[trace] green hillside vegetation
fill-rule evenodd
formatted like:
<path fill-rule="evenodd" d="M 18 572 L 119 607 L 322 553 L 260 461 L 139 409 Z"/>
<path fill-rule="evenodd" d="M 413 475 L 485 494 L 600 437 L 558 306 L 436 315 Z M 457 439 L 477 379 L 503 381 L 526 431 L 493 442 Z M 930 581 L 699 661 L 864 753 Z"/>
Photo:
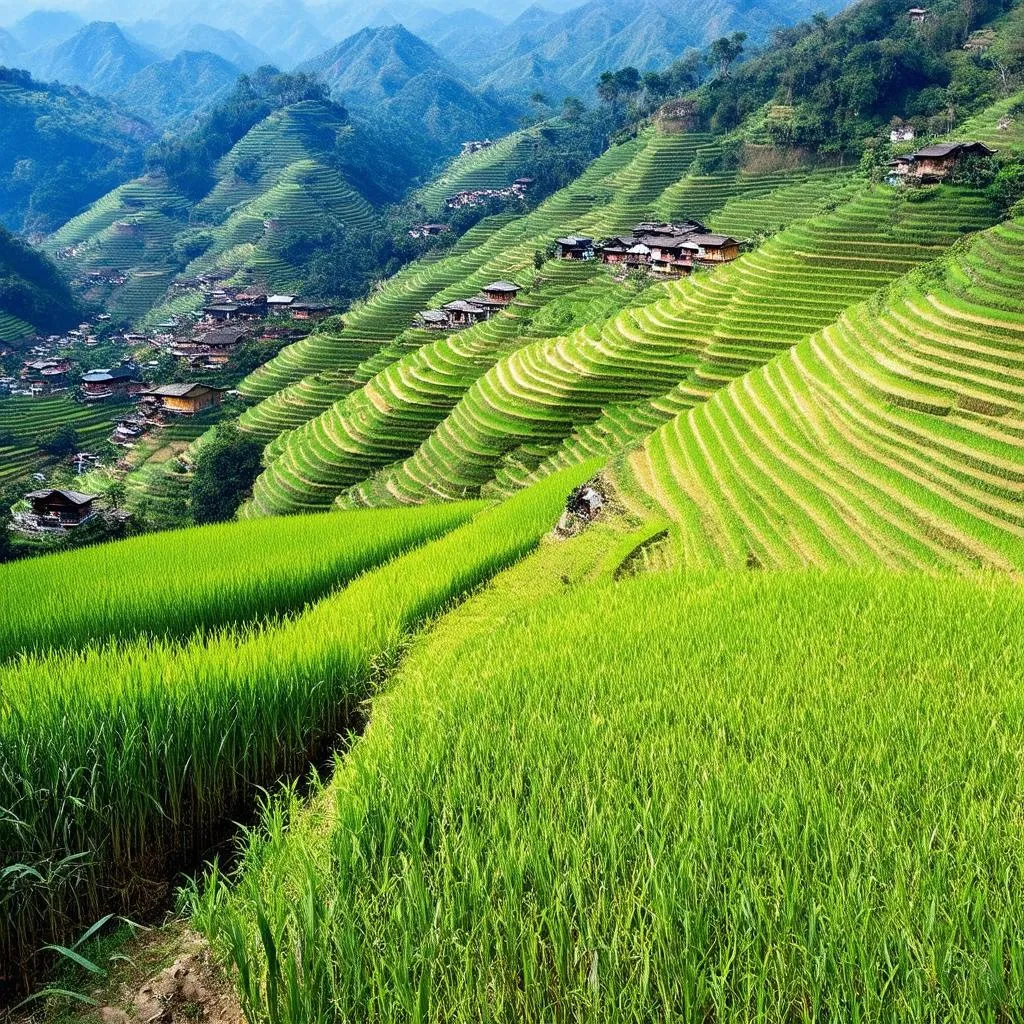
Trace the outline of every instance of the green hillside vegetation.
<path fill-rule="evenodd" d="M 595 584 L 577 571 L 592 548 L 558 561 L 549 547 L 459 610 L 414 649 L 386 694 L 374 702 L 371 726 L 328 783 L 305 804 L 286 794 L 246 844 L 237 888 L 216 881 L 198 901 L 199 919 L 234 968 L 243 1004 L 252 1018 L 293 1024 L 337 1015 L 378 1021 L 511 1019 L 526 1021 L 709 1019 L 728 1021 L 875 1019 L 970 1021 L 1013 1017 L 1020 1005 L 1022 935 L 1017 891 L 1005 881 L 1018 870 L 1019 757 L 1016 668 L 1006 653 L 1021 641 L 1021 593 L 1012 582 L 881 574 L 686 573 Z"/>
<path fill-rule="evenodd" d="M 1024 325 L 1019 296 L 1024 273 L 1024 222 L 1017 218 L 985 232 L 938 264 L 916 271 L 867 304 L 858 305 L 761 370 L 742 377 L 705 404 L 672 419 L 628 459 L 631 478 L 656 507 L 671 518 L 679 557 L 686 566 L 756 563 L 777 568 L 805 564 L 891 564 L 898 567 L 1019 568 L 1023 557 L 1021 378 Z"/>
<path fill-rule="evenodd" d="M 0 68 L 0 223 L 14 231 L 49 232 L 80 212 L 91 202 L 142 169 L 142 148 L 154 137 L 152 127 L 110 103 L 63 86 L 40 84 L 24 72 Z"/>
<path fill-rule="evenodd" d="M 75 430 L 81 450 L 95 450 L 110 434 L 116 422 L 127 410 L 123 403 L 88 406 L 65 395 L 43 397 L 8 396 L 0 398 L 0 487 L 21 480 L 53 460 L 43 447 L 57 429 L 67 425 Z"/>
<path fill-rule="evenodd" d="M 196 115 L 221 100 L 232 89 L 242 70 L 224 58 L 209 52 L 182 51 L 170 60 L 157 61 L 144 67 L 129 78 L 117 95 L 119 102 L 126 108 L 156 125 L 165 125 Z"/>
<path fill-rule="evenodd" d="M 433 507 L 398 517 L 341 515 L 336 586 L 378 565 L 292 618 L 244 625 L 205 637 L 133 642 L 66 653 L 42 651 L 0 670 L 3 713 L 0 717 L 0 805 L 17 811 L 0 822 L 5 852 L 18 867 L 0 877 L 0 894 L 8 910 L 0 934 L 1 963 L 11 970 L 27 965 L 43 939 L 116 907 L 129 893 L 118 894 L 118 880 L 140 871 L 168 881 L 176 863 L 205 849 L 221 819 L 252 797 L 251 788 L 298 769 L 352 722 L 358 704 L 369 694 L 375 670 L 395 656 L 406 631 L 525 554 L 554 523 L 567 489 L 594 469 L 583 465 L 492 510 L 469 504 Z M 116 736 L 109 730 L 112 707 L 118 723 Z M 210 740 L 204 751 L 196 748 L 202 735 Z M 294 537 L 289 523 L 274 526 Z M 228 588 L 246 587 L 240 576 Z"/>
<path fill-rule="evenodd" d="M 373 209 L 332 166 L 333 149 L 339 137 L 349 131 L 344 110 L 319 98 L 300 98 L 263 117 L 266 106 L 280 97 L 289 99 L 316 88 L 300 79 L 261 74 L 241 82 L 232 97 L 210 115 L 204 131 L 180 144 L 150 154 L 151 172 L 112 191 L 47 239 L 47 250 L 65 257 L 71 273 L 87 282 L 89 272 L 109 267 L 129 272 L 129 282 L 100 296 L 125 323 L 158 322 L 169 315 L 196 309 L 203 303 L 200 289 L 171 296 L 168 290 L 176 276 L 218 269 L 271 291 L 298 290 L 310 254 L 302 243 L 332 224 L 347 232 L 348 244 L 353 245 L 376 223 Z M 227 149 L 206 169 L 218 147 Z M 193 190 L 210 184 L 198 198 Z"/>
<path fill-rule="evenodd" d="M 68 329 L 79 321 L 81 310 L 68 285 L 54 264 L 44 256 L 0 227 L 0 342 L 10 342 L 35 333 L 50 333 Z"/>

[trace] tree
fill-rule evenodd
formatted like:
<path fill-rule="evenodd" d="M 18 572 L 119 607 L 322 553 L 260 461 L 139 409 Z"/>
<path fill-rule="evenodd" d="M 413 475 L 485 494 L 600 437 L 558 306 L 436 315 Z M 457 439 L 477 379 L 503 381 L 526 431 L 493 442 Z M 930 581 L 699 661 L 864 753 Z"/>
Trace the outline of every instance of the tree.
<path fill-rule="evenodd" d="M 121 508 L 126 500 L 127 492 L 125 485 L 120 480 L 116 480 L 107 488 L 106 497 L 111 509 L 114 510 Z"/>
<path fill-rule="evenodd" d="M 261 468 L 261 446 L 255 439 L 240 432 L 233 420 L 219 425 L 213 437 L 199 452 L 190 489 L 190 502 L 193 519 L 199 524 L 225 521 L 232 518 L 249 492 Z"/>
<path fill-rule="evenodd" d="M 63 424 L 47 435 L 42 438 L 41 447 L 50 454 L 57 457 L 65 457 L 74 453 L 78 450 L 79 442 L 77 431 L 69 424 Z"/>
<path fill-rule="evenodd" d="M 581 100 L 577 97 L 569 95 L 563 100 L 562 111 L 562 116 L 568 121 L 575 121 L 579 119 L 583 116 L 585 109 L 584 105 Z"/>
<path fill-rule="evenodd" d="M 729 77 L 730 66 L 744 53 L 744 44 L 747 38 L 747 34 L 742 32 L 734 32 L 730 37 L 723 36 L 712 43 L 709 54 L 711 61 L 717 65 L 721 76 L 725 78 Z"/>

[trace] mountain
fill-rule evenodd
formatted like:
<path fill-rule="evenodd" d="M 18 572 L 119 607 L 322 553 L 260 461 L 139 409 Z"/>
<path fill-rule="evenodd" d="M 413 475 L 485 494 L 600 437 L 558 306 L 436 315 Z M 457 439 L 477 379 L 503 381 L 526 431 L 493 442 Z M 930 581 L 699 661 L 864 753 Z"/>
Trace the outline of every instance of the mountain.
<path fill-rule="evenodd" d="M 53 47 L 70 38 L 86 24 L 79 15 L 66 11 L 40 9 L 33 11 L 19 20 L 9 29 L 26 52 L 46 47 Z"/>
<path fill-rule="evenodd" d="M 141 171 L 143 149 L 155 137 L 150 125 L 107 101 L 61 85 L 46 85 L 33 80 L 27 72 L 0 69 L 0 222 L 15 231 L 44 232 L 54 229 L 105 192 Z"/>
<path fill-rule="evenodd" d="M 0 66 L 5 66 L 9 67 L 16 66 L 18 60 L 24 52 L 23 48 L 16 38 L 9 32 L 0 28 Z"/>
<path fill-rule="evenodd" d="M 644 71 L 666 66 L 692 47 L 703 47 L 724 33 L 745 30 L 753 41 L 763 40 L 771 28 L 789 23 L 819 10 L 833 12 L 845 6 L 846 0 L 770 0 L 764 3 L 746 3 L 741 0 L 712 0 L 700 5 L 681 5 L 670 0 L 594 0 L 560 15 L 539 6 L 530 7 L 509 25 L 498 28 L 471 17 L 463 30 L 448 32 L 440 48 L 448 59 L 483 84 L 503 93 L 524 93 L 539 86 L 552 92 L 556 98 L 571 93 L 587 97 L 601 72 L 630 65 Z"/>
<path fill-rule="evenodd" d="M 417 30 L 419 35 L 442 53 L 463 53 L 467 40 L 480 40 L 502 31 L 505 26 L 503 22 L 490 15 L 475 9 L 465 9 L 444 15 L 430 21 Z"/>
<path fill-rule="evenodd" d="M 328 84 L 332 92 L 354 106 L 368 106 L 380 101 L 394 98 L 407 84 L 418 76 L 427 73 L 459 80 L 462 74 L 427 43 L 400 25 L 377 28 L 366 28 L 300 66 L 298 70 L 315 74 Z"/>
<path fill-rule="evenodd" d="M 150 48 L 129 39 L 118 25 L 112 22 L 92 22 L 81 29 L 72 37 L 56 46 L 42 64 L 41 77 L 68 85 L 76 85 L 98 94 L 111 95 L 124 88 L 133 75 L 159 59 L 159 54 Z"/>
<path fill-rule="evenodd" d="M 32 332 L 51 333 L 67 329 L 77 323 L 81 315 L 80 306 L 54 263 L 43 254 L 12 235 L 0 226 L 0 341 L 16 340 L 17 336 Z"/>
<path fill-rule="evenodd" d="M 132 76 L 116 98 L 125 108 L 156 125 L 163 125 L 193 114 L 214 105 L 228 93 L 242 72 L 237 66 L 212 53 L 184 51 L 170 60 L 158 61 L 147 66 Z"/>
<path fill-rule="evenodd" d="M 272 63 L 270 56 L 233 30 L 219 29 L 203 23 L 188 23 L 176 25 L 155 21 L 133 23 L 129 28 L 131 36 L 168 57 L 172 57 L 184 51 L 205 52 L 215 54 L 246 72 L 250 72 L 262 65 Z"/>

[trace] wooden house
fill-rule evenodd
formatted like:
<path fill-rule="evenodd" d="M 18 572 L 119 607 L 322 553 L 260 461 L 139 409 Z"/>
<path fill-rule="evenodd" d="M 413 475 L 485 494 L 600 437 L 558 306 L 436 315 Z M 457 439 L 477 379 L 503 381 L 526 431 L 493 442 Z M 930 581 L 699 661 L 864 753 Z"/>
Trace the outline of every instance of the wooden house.
<path fill-rule="evenodd" d="M 912 24 L 923 24 L 927 21 L 929 13 L 929 9 L 918 7 L 913 7 L 908 10 L 908 15 L 909 19 Z"/>
<path fill-rule="evenodd" d="M 290 312 L 292 320 L 317 320 L 324 319 L 332 313 L 333 309 L 329 304 L 316 302 L 302 301 L 293 301 L 290 307 Z"/>
<path fill-rule="evenodd" d="M 87 521 L 97 514 L 94 505 L 97 495 L 61 489 L 44 489 L 28 493 L 25 497 L 30 502 L 36 525 L 42 528 L 60 528 L 75 527 Z"/>
<path fill-rule="evenodd" d="M 84 397 L 90 401 L 100 401 L 114 397 L 120 397 L 137 394 L 143 388 L 143 383 L 138 377 L 138 369 L 129 363 L 116 368 L 95 370 L 82 376 L 82 386 Z"/>
<path fill-rule="evenodd" d="M 423 329 L 432 330 L 443 330 L 448 329 L 451 325 L 451 319 L 448 313 L 442 310 L 432 309 L 420 312 L 417 316 L 415 325 Z"/>
<path fill-rule="evenodd" d="M 972 156 L 985 157 L 994 155 L 994 151 L 980 141 L 942 143 L 924 147 L 909 155 L 910 176 L 922 183 L 932 183 L 942 181 L 952 173 L 963 159 Z"/>
<path fill-rule="evenodd" d="M 503 306 L 510 304 L 517 296 L 522 288 L 513 282 L 501 280 L 487 285 L 481 290 L 484 298 L 493 304 Z"/>
<path fill-rule="evenodd" d="M 241 308 L 237 303 L 231 302 L 225 302 L 209 305 L 204 308 L 204 313 L 212 319 L 219 322 L 227 322 L 232 320 L 239 316 Z"/>
<path fill-rule="evenodd" d="M 291 307 L 295 300 L 295 296 L 279 294 L 269 296 L 267 300 L 267 306 L 269 315 L 280 315 L 286 312 Z"/>
<path fill-rule="evenodd" d="M 184 415 L 194 415 L 221 404 L 225 389 L 198 383 L 167 384 L 142 392 L 142 397 L 156 403 L 159 410 Z"/>
<path fill-rule="evenodd" d="M 699 262 L 713 264 L 729 262 L 738 258 L 740 254 L 740 241 L 730 236 L 711 233 L 696 233 L 688 237 L 688 242 L 698 248 L 695 257 Z"/>
<path fill-rule="evenodd" d="M 449 316 L 451 324 L 457 327 L 468 326 L 488 320 L 492 311 L 485 305 L 472 301 L 459 299 L 445 304 L 443 309 Z"/>
<path fill-rule="evenodd" d="M 555 244 L 557 248 L 559 258 L 570 260 L 590 260 L 594 258 L 594 239 L 586 236 L 567 236 L 556 239 Z"/>
<path fill-rule="evenodd" d="M 671 276 L 680 276 L 692 272 L 694 262 L 700 251 L 699 245 L 693 241 L 693 234 L 681 234 L 679 235 L 652 235 L 647 237 L 644 244 L 649 249 L 650 255 L 649 263 L 652 271 L 659 274 Z"/>

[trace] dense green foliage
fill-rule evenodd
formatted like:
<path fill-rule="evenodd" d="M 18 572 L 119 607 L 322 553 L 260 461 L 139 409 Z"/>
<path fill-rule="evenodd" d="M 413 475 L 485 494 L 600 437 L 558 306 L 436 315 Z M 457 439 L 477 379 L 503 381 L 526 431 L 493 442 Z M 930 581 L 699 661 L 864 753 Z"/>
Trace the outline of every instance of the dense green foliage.
<path fill-rule="evenodd" d="M 1004 94 L 1012 80 L 1024 73 L 1020 10 L 1014 0 L 976 0 L 968 5 L 948 0 L 931 4 L 925 24 L 912 24 L 903 0 L 864 0 L 833 19 L 815 19 L 792 28 L 777 29 L 774 43 L 755 59 L 726 74 L 717 74 L 696 96 L 698 114 L 713 131 L 730 131 L 768 102 L 782 106 L 788 115 L 769 121 L 768 128 L 775 141 L 840 152 L 878 131 L 894 117 L 916 121 L 920 127 L 939 132 L 949 131 L 957 121 Z M 1012 8 L 1015 27 L 1008 27 L 1003 40 L 991 50 L 968 54 L 961 49 L 970 32 Z"/>
<path fill-rule="evenodd" d="M 275 110 L 305 100 L 326 101 L 326 88 L 306 74 L 284 74 L 271 67 L 262 67 L 251 75 L 244 75 L 239 78 L 231 94 L 215 107 L 192 132 L 180 138 L 168 137 L 151 147 L 146 154 L 147 169 L 164 173 L 175 189 L 188 198 L 198 201 L 215 185 L 215 164 L 251 129 Z M 339 118 L 344 118 L 343 108 L 338 108 Z"/>
<path fill-rule="evenodd" d="M 110 103 L 67 87 L 37 83 L 25 72 L 0 68 L 0 223 L 15 231 L 51 231 L 99 196 L 139 172 L 143 147 L 152 137 L 152 128 Z"/>
<path fill-rule="evenodd" d="M 82 310 L 56 266 L 43 254 L 10 234 L 0 225 L 0 314 L 7 314 L 31 325 L 40 332 L 51 333 L 68 329 L 79 321 Z"/>
<path fill-rule="evenodd" d="M 221 522 L 232 518 L 242 502 L 249 493 L 253 482 L 260 471 L 261 459 L 261 447 L 255 440 L 240 433 L 234 421 L 229 421 L 218 426 L 211 437 L 199 452 L 190 486 L 190 505 L 193 518 L 197 524 Z"/>
<path fill-rule="evenodd" d="M 24 964 L 43 939 L 137 899 L 131 879 L 166 878 L 177 861 L 205 850 L 218 822 L 251 798 L 250 787 L 303 769 L 324 745 L 333 744 L 371 688 L 374 672 L 397 652 L 407 631 L 527 552 L 554 523 L 569 488 L 593 468 L 583 466 L 553 479 L 497 508 L 485 511 L 446 537 L 392 561 L 290 619 L 178 642 L 137 642 L 26 658 L 0 672 L 0 845 L 10 869 L 0 874 L 0 904 L 5 910 L 0 935 L 0 964 L 11 971 Z M 365 518 L 348 534 L 350 554 L 337 582 L 465 520 L 480 506 L 448 504 L 391 519 Z M 259 573 L 262 560 L 256 555 L 250 569 Z"/>
<path fill-rule="evenodd" d="M 1023 641 L 1021 589 L 1010 582 L 838 574 L 662 575 L 565 591 L 538 603 L 543 573 L 520 578 L 518 593 L 500 588 L 415 650 L 387 695 L 376 702 L 370 729 L 308 809 L 275 805 L 245 851 L 239 888 L 208 892 L 200 917 L 238 969 L 239 986 L 252 1020 L 295 1024 L 340 1020 L 558 1021 L 1009 1020 L 1019 1016 L 1024 979 L 1024 932 L 1019 911 L 1021 745 L 1016 650 Z"/>

